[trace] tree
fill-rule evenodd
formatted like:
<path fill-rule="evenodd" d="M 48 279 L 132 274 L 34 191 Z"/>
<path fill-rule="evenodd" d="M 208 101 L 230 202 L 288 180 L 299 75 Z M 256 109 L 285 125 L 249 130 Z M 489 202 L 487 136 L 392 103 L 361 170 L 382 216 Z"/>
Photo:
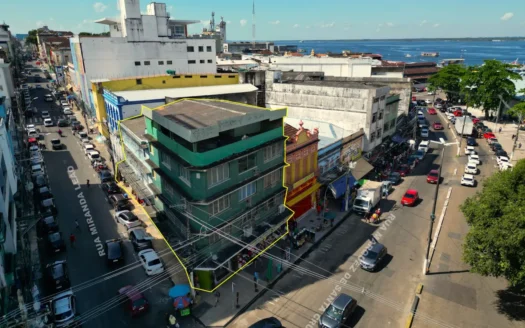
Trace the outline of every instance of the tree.
<path fill-rule="evenodd" d="M 464 79 L 476 84 L 474 89 L 476 94 L 473 98 L 477 105 L 481 106 L 485 114 L 485 118 L 488 119 L 491 111 L 497 112 L 501 102 L 500 95 L 505 102 L 511 100 L 516 94 L 516 88 L 513 80 L 522 80 L 521 76 L 517 73 L 510 71 L 511 65 L 495 60 L 485 60 L 484 65 L 468 70 Z"/>
<path fill-rule="evenodd" d="M 462 78 L 460 84 L 461 96 L 468 108 L 469 107 L 476 107 L 480 105 L 480 100 L 478 96 L 477 87 L 480 83 L 479 76 L 476 72 L 477 68 L 474 66 L 469 66 L 465 71 L 465 73 Z"/>
<path fill-rule="evenodd" d="M 37 46 L 37 31 L 36 29 L 34 30 L 30 30 L 28 33 L 28 37 L 26 39 L 26 44 L 31 44 L 35 46 Z"/>
<path fill-rule="evenodd" d="M 447 99 L 452 101 L 456 101 L 460 98 L 459 95 L 461 90 L 460 85 L 461 80 L 465 74 L 466 70 L 464 66 L 460 65 L 448 65 L 441 69 L 435 74 L 431 76 L 428 80 L 429 84 L 429 88 L 432 92 L 438 89 L 442 89 L 447 95 Z"/>
<path fill-rule="evenodd" d="M 521 123 L 525 117 L 525 101 L 521 101 L 508 110 L 508 114 L 513 115 L 514 115 L 519 118 Z"/>
<path fill-rule="evenodd" d="M 468 199 L 460 208 L 471 228 L 466 237 L 463 247 L 463 260 L 471 266 L 471 271 L 485 276 L 505 277 L 513 287 L 525 288 L 525 160 L 520 160 L 513 169 L 500 172 L 486 179 L 483 185 L 483 189 L 474 196 Z"/>
<path fill-rule="evenodd" d="M 95 36 L 110 36 L 110 32 L 95 33 L 87 32 L 80 32 L 79 35 L 80 37 Z"/>

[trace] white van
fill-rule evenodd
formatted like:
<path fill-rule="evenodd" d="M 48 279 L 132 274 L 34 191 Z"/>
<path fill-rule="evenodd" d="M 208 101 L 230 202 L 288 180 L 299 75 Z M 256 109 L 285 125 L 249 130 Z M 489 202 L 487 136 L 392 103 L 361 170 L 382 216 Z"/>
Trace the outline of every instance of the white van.
<path fill-rule="evenodd" d="M 423 140 L 425 141 L 421 141 L 421 143 L 419 145 L 418 150 L 421 150 L 425 152 L 425 153 L 428 152 L 429 148 L 429 146 L 430 142 L 427 140 Z"/>

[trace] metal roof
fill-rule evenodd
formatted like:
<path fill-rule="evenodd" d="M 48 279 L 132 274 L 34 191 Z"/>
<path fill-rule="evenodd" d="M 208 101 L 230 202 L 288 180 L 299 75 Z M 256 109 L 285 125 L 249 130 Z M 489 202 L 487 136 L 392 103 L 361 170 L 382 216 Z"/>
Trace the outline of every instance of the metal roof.
<path fill-rule="evenodd" d="M 174 98 L 186 98 L 210 96 L 225 94 L 231 94 L 251 92 L 258 90 L 259 89 L 251 84 L 234 84 L 232 85 L 211 86 L 180 88 L 157 89 L 130 91 L 121 91 L 111 92 L 116 96 L 121 97 L 128 101 L 140 101 L 159 100 L 163 100 L 167 97 Z"/>

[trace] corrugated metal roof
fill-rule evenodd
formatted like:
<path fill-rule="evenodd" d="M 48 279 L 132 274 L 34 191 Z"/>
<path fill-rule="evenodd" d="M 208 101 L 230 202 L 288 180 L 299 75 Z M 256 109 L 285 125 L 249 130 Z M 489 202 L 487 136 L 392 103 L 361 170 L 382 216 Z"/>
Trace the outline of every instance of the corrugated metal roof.
<path fill-rule="evenodd" d="M 232 85 L 211 86 L 180 88 L 157 89 L 130 91 L 122 91 L 112 92 L 117 96 L 122 97 L 128 101 L 162 100 L 166 97 L 175 98 L 186 98 L 210 96 L 225 94 L 231 94 L 251 92 L 258 90 L 259 89 L 251 84 L 234 84 Z"/>

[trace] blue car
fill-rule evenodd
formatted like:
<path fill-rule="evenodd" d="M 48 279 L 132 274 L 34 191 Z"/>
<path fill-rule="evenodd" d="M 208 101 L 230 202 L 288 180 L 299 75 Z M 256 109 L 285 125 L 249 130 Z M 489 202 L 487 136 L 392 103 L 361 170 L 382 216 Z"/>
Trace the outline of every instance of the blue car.
<path fill-rule="evenodd" d="M 477 146 L 477 143 L 475 138 L 470 137 L 468 138 L 467 139 L 467 145 L 470 146 Z"/>
<path fill-rule="evenodd" d="M 419 161 L 423 160 L 423 159 L 425 155 L 425 151 L 421 150 L 419 150 L 413 155 L 411 156 L 413 156 L 419 160 Z"/>

